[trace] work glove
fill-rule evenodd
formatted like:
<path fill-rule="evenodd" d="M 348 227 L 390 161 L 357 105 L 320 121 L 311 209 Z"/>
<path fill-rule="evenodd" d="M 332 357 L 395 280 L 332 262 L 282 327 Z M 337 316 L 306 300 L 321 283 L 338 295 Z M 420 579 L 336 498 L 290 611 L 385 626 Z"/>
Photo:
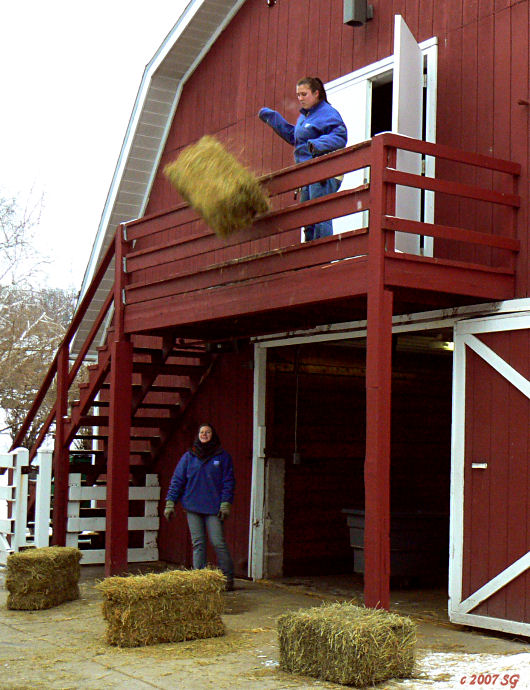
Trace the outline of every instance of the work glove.
<path fill-rule="evenodd" d="M 231 509 L 231 504 L 227 502 L 221 502 L 220 507 L 220 509 L 218 513 L 218 518 L 222 521 L 229 517 Z"/>
<path fill-rule="evenodd" d="M 164 517 L 169 521 L 174 517 L 175 513 L 175 502 L 171 500 L 167 500 L 166 503 L 164 513 Z"/>

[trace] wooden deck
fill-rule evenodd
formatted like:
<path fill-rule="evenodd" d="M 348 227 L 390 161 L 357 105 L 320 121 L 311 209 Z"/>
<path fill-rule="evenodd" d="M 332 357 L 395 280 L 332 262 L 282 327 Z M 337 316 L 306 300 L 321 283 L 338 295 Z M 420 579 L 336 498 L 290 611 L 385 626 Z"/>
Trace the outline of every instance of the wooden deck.
<path fill-rule="evenodd" d="M 271 195 L 272 209 L 248 229 L 227 239 L 217 238 L 187 204 L 125 225 L 124 267 L 125 331 L 129 333 L 150 332 L 173 328 L 194 337 L 221 338 L 230 335 L 254 335 L 285 327 L 306 326 L 358 317 L 365 313 L 370 280 L 374 273 L 382 270 L 384 285 L 394 292 L 394 312 L 483 301 L 514 298 L 517 250 L 516 227 L 518 165 L 426 143 L 387 133 L 354 147 L 276 173 L 263 180 Z M 370 168 L 371 183 L 302 204 L 293 199 L 293 190 L 305 184 L 362 168 Z M 395 217 L 396 184 L 400 183 L 435 193 L 436 225 Z M 362 211 L 368 211 L 368 226 L 308 243 L 301 243 L 301 226 Z M 396 149 L 403 148 L 439 158 L 444 164 L 445 179 L 429 178 L 396 171 Z M 396 231 L 434 237 L 434 258 L 395 252 L 394 235 Z M 450 166 L 469 166 L 491 173 L 489 188 L 452 182 Z M 477 260 L 461 258 L 466 253 L 451 247 L 479 248 Z M 446 223 L 445 218 L 465 218 L 465 227 Z M 491 207 L 488 216 L 475 208 Z"/>

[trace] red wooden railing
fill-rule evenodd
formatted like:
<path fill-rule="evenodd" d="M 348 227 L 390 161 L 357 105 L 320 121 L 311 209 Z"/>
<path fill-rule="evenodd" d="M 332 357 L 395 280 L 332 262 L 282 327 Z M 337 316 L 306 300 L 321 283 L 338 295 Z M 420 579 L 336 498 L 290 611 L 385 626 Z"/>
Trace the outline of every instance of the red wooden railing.
<path fill-rule="evenodd" d="M 477 269 L 499 281 L 507 276 L 512 283 L 519 244 L 516 234 L 516 212 L 520 202 L 515 190 L 520 169 L 518 164 L 384 132 L 369 141 L 261 178 L 272 198 L 272 210 L 257 220 L 251 228 L 223 240 L 218 239 L 187 205 L 183 204 L 165 212 L 127 223 L 127 238 L 136 242 L 126 256 L 126 330 L 139 330 L 152 301 L 188 296 L 197 291 L 226 286 L 245 285 L 290 271 L 306 270 L 346 258 L 368 256 L 368 234 L 380 236 L 386 260 L 415 262 L 418 266 L 417 288 L 423 287 L 427 264 L 466 270 Z M 370 167 L 371 183 L 302 204 L 293 201 L 291 190 L 325 178 Z M 435 193 L 438 222 L 427 223 L 395 217 L 395 198 L 397 185 Z M 369 211 L 369 226 L 306 244 L 300 243 L 300 226 L 361 211 Z M 395 252 L 395 232 L 429 236 L 440 242 L 466 248 L 462 254 L 428 257 Z M 444 178 L 410 174 L 396 170 L 396 155 L 400 149 L 435 158 L 437 166 L 450 166 Z M 380 215 L 376 214 L 375 184 L 381 182 L 386 204 Z M 507 209 L 509 213 L 501 218 L 491 207 Z M 483 205 L 490 207 L 486 215 L 477 208 Z M 179 316 L 172 312 L 165 319 L 170 319 Z M 438 209 L 445 210 L 446 223 Z M 160 327 L 171 325 L 162 321 Z"/>
<path fill-rule="evenodd" d="M 113 301 L 113 288 L 109 293 L 99 311 L 72 367 L 68 369 L 68 363 L 71 343 L 89 308 L 111 262 L 115 253 L 115 243 L 111 242 L 101 262 L 87 291 L 80 304 L 51 364 L 32 405 L 20 429 L 13 440 L 11 450 L 20 446 L 57 375 L 59 366 L 66 367 L 62 374 L 66 374 L 64 383 L 58 383 L 57 388 L 58 392 L 67 398 L 69 390 L 93 343 L 94 339 L 102 325 Z M 30 451 L 29 457 L 31 462 L 55 419 L 58 407 L 57 401 L 52 408 L 40 431 L 37 439 Z"/>

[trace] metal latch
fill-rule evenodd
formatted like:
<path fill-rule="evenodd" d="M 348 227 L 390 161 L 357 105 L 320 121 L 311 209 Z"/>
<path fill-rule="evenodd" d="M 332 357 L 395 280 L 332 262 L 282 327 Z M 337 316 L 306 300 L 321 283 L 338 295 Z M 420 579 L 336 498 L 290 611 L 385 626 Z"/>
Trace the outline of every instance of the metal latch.
<path fill-rule="evenodd" d="M 471 468 L 474 469 L 487 469 L 488 465 L 489 464 L 485 462 L 479 463 L 480 462 L 475 462 L 471 464 Z"/>

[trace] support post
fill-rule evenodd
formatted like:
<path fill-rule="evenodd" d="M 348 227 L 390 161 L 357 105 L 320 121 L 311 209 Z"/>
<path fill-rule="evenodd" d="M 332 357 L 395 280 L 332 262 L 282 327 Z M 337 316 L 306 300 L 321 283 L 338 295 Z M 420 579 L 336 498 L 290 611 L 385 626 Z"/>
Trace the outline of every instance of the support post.
<path fill-rule="evenodd" d="M 392 342 L 392 292 L 385 290 L 380 293 L 368 296 L 366 388 L 366 446 L 365 469 L 365 518 L 364 553 L 365 557 L 364 588 L 365 605 L 371 607 L 382 607 L 388 609 L 390 605 L 390 450 L 391 428 L 391 364 Z"/>
<path fill-rule="evenodd" d="M 369 277 L 367 301 L 366 413 L 366 449 L 364 473 L 365 488 L 364 577 L 364 598 L 366 606 L 390 609 L 390 466 L 391 421 L 392 327 L 393 293 L 385 287 L 385 249 L 387 239 L 382 229 L 382 218 L 395 195 L 388 193 L 383 178 L 383 172 L 389 160 L 395 153 L 390 154 L 384 142 L 384 134 L 373 138 L 373 161 L 371 181 L 373 202 L 370 212 L 369 239 Z"/>
<path fill-rule="evenodd" d="M 110 395 L 107 475 L 106 514 L 105 571 L 106 577 L 127 572 L 128 556 L 129 475 L 132 396 L 132 372 L 133 348 L 129 337 L 124 332 L 124 314 L 123 291 L 126 279 L 123 259 L 125 255 L 126 245 L 124 226 L 120 226 L 116 233 L 115 244 L 114 323 L 114 339 L 111 346 Z"/>
<path fill-rule="evenodd" d="M 53 457 L 54 490 L 53 505 L 52 536 L 52 545 L 57 546 L 65 546 L 66 540 L 66 530 L 68 495 L 69 455 L 69 450 L 65 445 L 65 420 L 67 412 L 68 394 L 68 358 L 69 354 L 68 347 L 63 344 L 58 351 L 57 370 L 57 391 L 55 443 Z"/>
<path fill-rule="evenodd" d="M 132 374 L 132 344 L 126 340 L 111 342 L 111 364 L 109 426 L 107 475 L 106 521 L 105 576 L 124 574 L 127 570 L 129 494 L 129 464 L 132 388 L 131 384 Z"/>

